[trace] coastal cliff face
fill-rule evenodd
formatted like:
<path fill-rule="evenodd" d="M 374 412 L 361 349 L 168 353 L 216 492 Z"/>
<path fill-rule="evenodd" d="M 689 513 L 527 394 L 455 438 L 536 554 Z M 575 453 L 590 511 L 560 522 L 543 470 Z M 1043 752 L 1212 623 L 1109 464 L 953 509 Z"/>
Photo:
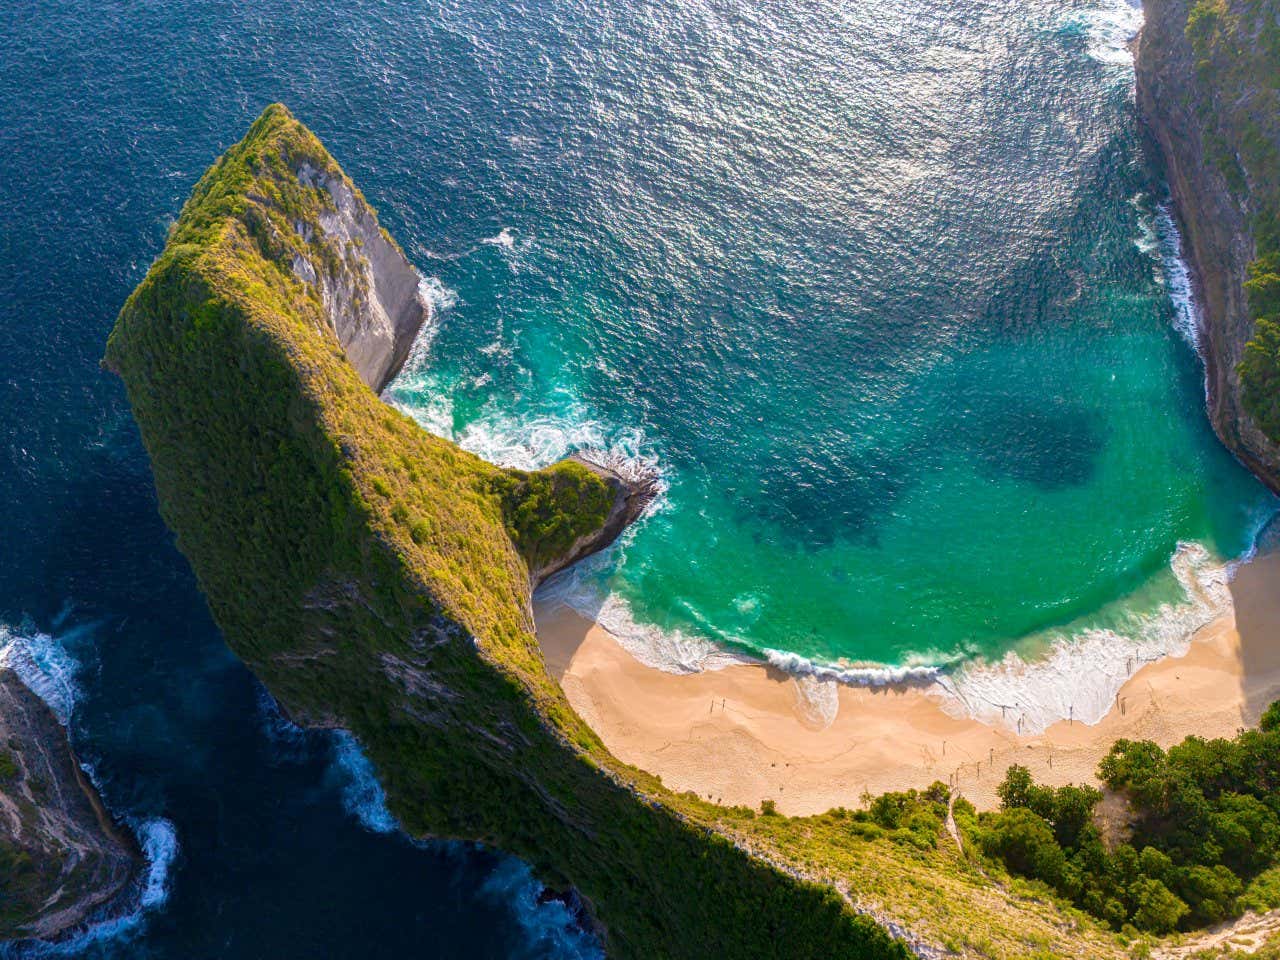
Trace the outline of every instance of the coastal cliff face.
<path fill-rule="evenodd" d="M 1263 280 L 1275 270 L 1265 262 L 1276 235 L 1275 221 L 1280 174 L 1277 151 L 1280 106 L 1274 84 L 1280 73 L 1280 48 L 1277 44 L 1277 4 L 1271 0 L 1147 0 L 1136 59 L 1138 107 L 1151 143 L 1163 164 L 1204 318 L 1201 339 L 1206 367 L 1207 400 L 1211 422 L 1226 446 L 1271 488 L 1280 491 L 1280 384 L 1276 362 L 1278 342 L 1269 333 L 1274 293 Z"/>
<path fill-rule="evenodd" d="M 75 760 L 65 730 L 48 706 L 25 686 L 13 670 L 0 667 L 0 939 L 56 939 L 95 919 L 126 912 L 136 905 L 143 861 L 134 841 L 113 824 Z"/>
<path fill-rule="evenodd" d="M 151 462 L 160 506 L 228 642 L 296 721 L 353 731 L 386 787 L 389 810 L 410 835 L 478 841 L 520 855 L 551 887 L 577 889 L 612 958 L 898 958 L 952 954 L 1021 959 L 1033 943 L 1041 956 L 1119 957 L 1122 949 L 1099 925 L 1037 897 L 1022 897 L 948 844 L 934 845 L 856 828 L 845 809 L 801 819 L 720 806 L 713 799 L 671 792 L 657 778 L 619 763 L 571 707 L 546 669 L 532 628 L 531 587 L 549 574 L 609 543 L 642 511 L 652 488 L 574 459 L 534 472 L 500 469 L 425 431 L 377 398 L 344 349 L 325 289 L 359 290 L 361 270 L 349 260 L 320 283 L 318 238 L 330 236 L 349 181 L 314 136 L 276 104 L 198 182 L 157 262 L 123 307 L 104 361 L 122 377 Z"/>
<path fill-rule="evenodd" d="M 327 193 L 330 202 L 313 221 L 299 220 L 292 226 L 311 249 L 295 252 L 290 266 L 297 277 L 317 289 L 328 321 L 351 364 L 374 392 L 380 393 L 400 370 L 419 331 L 432 318 L 430 305 L 420 290 L 421 279 L 400 249 L 381 228 L 372 209 L 346 179 L 303 162 L 297 171 L 299 184 Z"/>

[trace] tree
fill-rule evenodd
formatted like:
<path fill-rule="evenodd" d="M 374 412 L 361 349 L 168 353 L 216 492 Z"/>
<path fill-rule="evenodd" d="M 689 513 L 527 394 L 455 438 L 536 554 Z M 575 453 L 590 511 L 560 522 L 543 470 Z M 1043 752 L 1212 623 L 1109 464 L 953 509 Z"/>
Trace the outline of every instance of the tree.
<path fill-rule="evenodd" d="M 1178 924 L 1189 911 L 1188 905 L 1175 895 L 1158 879 L 1144 877 L 1134 882 L 1130 888 L 1130 897 L 1136 906 L 1132 919 L 1134 926 L 1141 930 L 1159 935 L 1169 933 L 1176 929 Z"/>
<path fill-rule="evenodd" d="M 1006 811 L 993 820 L 991 827 L 983 836 L 983 848 L 1001 859 L 1009 869 L 1019 874 L 1041 880 L 1057 888 L 1063 880 L 1066 858 L 1048 823 L 1032 811 L 1023 807 L 1016 807 Z"/>

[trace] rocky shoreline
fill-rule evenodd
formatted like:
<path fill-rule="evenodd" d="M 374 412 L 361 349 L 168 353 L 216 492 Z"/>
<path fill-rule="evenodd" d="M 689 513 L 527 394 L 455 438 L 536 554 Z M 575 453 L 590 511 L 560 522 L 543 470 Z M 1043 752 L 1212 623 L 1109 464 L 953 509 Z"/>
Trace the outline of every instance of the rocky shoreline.
<path fill-rule="evenodd" d="M 66 729 L 50 707 L 25 685 L 14 670 L 0 667 L 0 939 L 60 940 L 95 922 L 132 912 L 138 905 L 146 862 L 133 835 L 114 822 L 77 762 Z"/>
<path fill-rule="evenodd" d="M 1144 4 L 1145 22 L 1137 43 L 1136 68 L 1137 103 L 1149 154 L 1154 158 L 1168 183 L 1201 316 L 1208 413 L 1213 427 L 1225 446 L 1270 489 L 1280 494 L 1280 446 L 1270 441 L 1243 409 L 1241 380 L 1237 369 L 1253 331 L 1244 285 L 1247 265 L 1256 257 L 1256 246 L 1249 220 L 1251 211 L 1233 193 L 1222 171 L 1209 155 L 1206 138 L 1212 134 L 1201 120 L 1203 112 L 1216 110 L 1214 94 L 1198 80 L 1194 52 L 1186 31 L 1191 0 L 1149 0 Z"/>

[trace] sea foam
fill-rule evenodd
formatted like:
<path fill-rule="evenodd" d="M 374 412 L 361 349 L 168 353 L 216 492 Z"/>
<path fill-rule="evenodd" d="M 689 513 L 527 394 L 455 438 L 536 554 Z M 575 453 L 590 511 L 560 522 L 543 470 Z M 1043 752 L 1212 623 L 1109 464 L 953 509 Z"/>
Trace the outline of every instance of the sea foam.
<path fill-rule="evenodd" d="M 1039 655 L 1025 659 L 1014 650 L 994 664 L 962 653 L 946 656 L 909 656 L 900 664 L 822 662 L 792 652 L 766 649 L 761 657 L 723 648 L 707 639 L 677 630 L 667 631 L 637 621 L 625 599 L 601 589 L 590 564 L 611 562 L 595 557 L 551 580 L 537 596 L 542 603 L 563 603 L 600 624 L 641 664 L 670 673 L 686 674 L 744 663 L 766 663 L 795 677 L 804 713 L 820 726 L 830 725 L 836 714 L 836 684 L 859 686 L 911 685 L 936 695 L 949 713 L 1024 733 L 1039 733 L 1056 721 L 1071 719 L 1093 725 L 1110 710 L 1121 687 L 1138 667 L 1167 657 L 1185 655 L 1196 631 L 1231 610 L 1230 577 L 1233 565 L 1216 561 L 1201 543 L 1180 543 L 1171 560 L 1170 568 L 1181 589 L 1182 599 L 1143 614 L 1121 613 L 1119 626 L 1109 629 L 1095 628 L 1044 637 Z"/>
<path fill-rule="evenodd" d="M 523 861 L 505 857 L 482 884 L 482 892 L 494 896 L 509 908 L 528 939 L 528 946 L 534 952 L 568 960 L 604 960 L 604 953 L 595 937 L 580 927 L 577 919 L 567 906 L 558 899 L 543 897 L 545 887 L 534 877 L 530 868 Z"/>
<path fill-rule="evenodd" d="M 625 598 L 600 586 L 601 576 L 617 564 L 625 563 L 625 547 L 635 533 L 632 527 L 611 550 L 587 558 L 550 579 L 537 592 L 534 600 L 549 606 L 563 604 L 601 625 L 637 661 L 652 668 L 675 674 L 689 674 L 754 661 L 745 655 L 728 650 L 705 638 L 677 629 L 667 630 L 639 621 Z"/>
<path fill-rule="evenodd" d="M 393 833 L 399 826 L 387 807 L 385 790 L 378 780 L 372 764 L 365 754 L 354 735 L 344 730 L 333 731 L 334 768 L 341 780 L 341 794 L 344 808 L 368 830 L 375 833 Z"/>
<path fill-rule="evenodd" d="M 1075 33 L 1083 33 L 1086 39 L 1086 52 L 1090 58 L 1103 65 L 1133 68 L 1133 56 L 1131 45 L 1141 28 L 1144 19 L 1141 4 L 1127 0 L 1112 0 L 1100 6 L 1070 14 L 1062 22 L 1063 30 Z"/>
<path fill-rule="evenodd" d="M 516 239 L 512 228 L 503 227 L 497 235 L 488 238 L 484 238 L 481 243 L 510 250 L 514 248 Z"/>
<path fill-rule="evenodd" d="M 32 629 L 14 630 L 0 623 L 0 666 L 14 670 L 23 683 L 46 703 L 63 726 L 68 725 L 76 702 L 82 693 L 75 677 L 80 667 L 78 660 L 68 651 L 64 643 L 48 634 Z M 71 632 L 81 632 L 92 628 L 82 625 Z"/>
<path fill-rule="evenodd" d="M 1169 203 L 1161 203 L 1156 208 L 1155 225 L 1156 251 L 1160 260 L 1164 282 L 1174 308 L 1173 322 L 1176 330 L 1196 351 L 1203 358 L 1202 338 L 1203 322 L 1199 307 L 1194 296 L 1190 272 L 1184 257 L 1183 242 Z"/>
<path fill-rule="evenodd" d="M 127 814 L 122 818 L 137 839 L 147 862 L 147 871 L 141 882 L 137 908 L 129 913 L 91 924 L 72 937 L 53 943 L 25 941 L 0 946 L 0 956 L 25 957 L 74 955 L 96 942 L 127 938 L 139 928 L 146 914 L 162 907 L 168 900 L 172 867 L 180 850 L 176 826 L 168 818 Z M 83 691 L 78 681 L 81 663 L 71 651 L 81 643 L 91 642 L 88 638 L 95 624 L 75 625 L 55 636 L 27 627 L 16 630 L 0 622 L 0 668 L 11 668 L 29 689 L 40 697 L 64 726 L 69 726 Z M 94 788 L 100 790 L 100 781 L 93 764 L 81 761 L 80 766 Z"/>
<path fill-rule="evenodd" d="M 973 661 L 937 678 L 948 711 L 1025 733 L 1039 733 L 1058 720 L 1070 719 L 1089 724 L 1097 723 L 1110 711 L 1123 684 L 1143 665 L 1165 658 L 1185 655 L 1196 631 L 1233 609 L 1229 583 L 1232 566 L 1214 560 L 1205 547 L 1197 543 L 1180 543 L 1171 561 L 1172 571 L 1183 591 L 1181 602 L 1163 604 L 1153 613 L 1127 615 L 1127 623 L 1117 629 L 1087 629 L 1078 634 L 1056 636 L 1045 654 L 1028 661 L 1012 651 L 996 664 Z"/>
<path fill-rule="evenodd" d="M 440 279 L 433 275 L 420 279 L 418 287 L 419 295 L 428 307 L 428 314 L 423 326 L 419 331 L 411 347 L 405 363 L 405 369 L 420 369 L 426 365 L 428 356 L 440 328 L 444 313 L 454 307 L 458 301 L 458 296 L 456 291 L 444 285 Z"/>

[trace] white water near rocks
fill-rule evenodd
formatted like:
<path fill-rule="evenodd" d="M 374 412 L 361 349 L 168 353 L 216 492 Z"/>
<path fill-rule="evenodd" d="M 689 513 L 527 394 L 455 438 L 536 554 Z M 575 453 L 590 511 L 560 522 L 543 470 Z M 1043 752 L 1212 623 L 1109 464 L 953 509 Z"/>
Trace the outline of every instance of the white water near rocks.
<path fill-rule="evenodd" d="M 13 669 L 23 683 L 45 703 L 64 726 L 70 727 L 82 690 L 76 678 L 82 666 L 71 650 L 79 642 L 93 642 L 86 637 L 94 631 L 94 624 L 77 625 L 56 637 L 30 628 L 14 629 L 0 622 L 0 668 Z M 29 943 L 15 947 L 21 956 L 75 955 L 92 943 L 126 937 L 137 930 L 147 913 L 163 907 L 169 895 L 172 869 L 180 850 L 176 826 L 166 817 L 125 815 L 123 819 L 138 841 L 147 864 L 136 911 L 96 923 L 75 936 L 57 943 Z M 81 768 L 95 789 L 100 789 L 100 781 L 92 764 L 81 762 Z"/>

